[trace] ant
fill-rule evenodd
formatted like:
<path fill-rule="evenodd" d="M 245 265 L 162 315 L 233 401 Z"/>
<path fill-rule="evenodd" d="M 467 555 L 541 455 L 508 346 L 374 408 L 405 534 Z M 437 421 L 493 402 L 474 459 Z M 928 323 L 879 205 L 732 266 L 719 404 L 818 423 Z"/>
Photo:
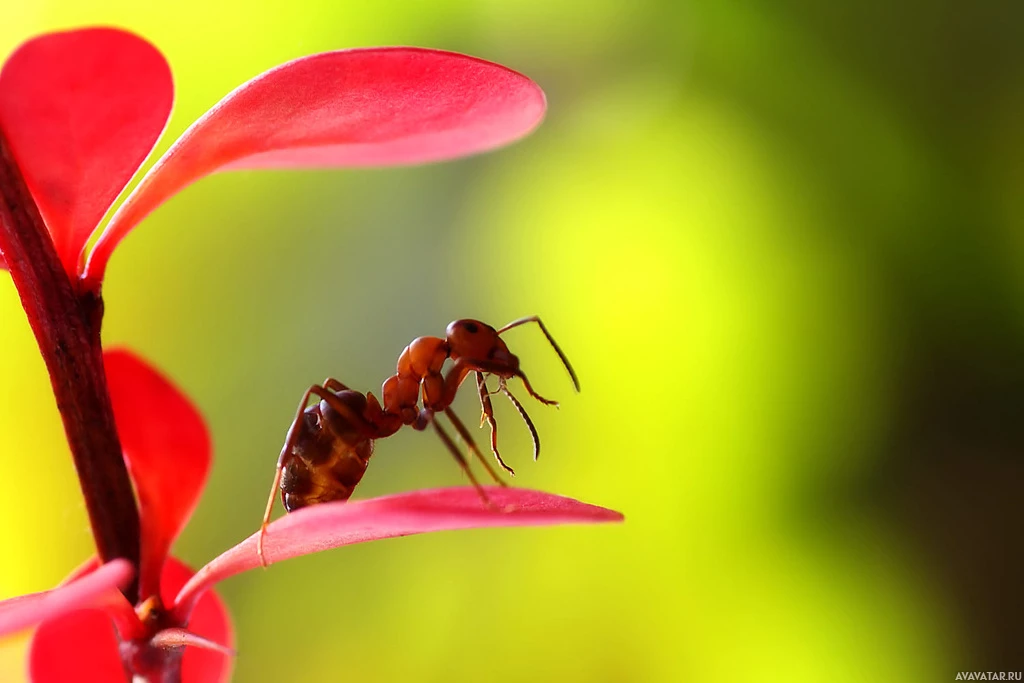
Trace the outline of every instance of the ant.
<path fill-rule="evenodd" d="M 322 502 L 347 500 L 365 473 L 376 440 L 395 434 L 405 424 L 421 432 L 431 424 L 486 504 L 490 504 L 485 491 L 471 471 L 466 458 L 434 416 L 443 411 L 467 447 L 499 485 L 505 486 L 476 444 L 466 427 L 450 407 L 463 381 L 474 371 L 482 413 L 481 422 L 489 423 L 492 454 L 511 476 L 515 471 L 505 463 L 498 451 L 497 430 L 490 395 L 504 393 L 521 415 L 532 436 L 535 461 L 539 455 L 539 436 L 523 405 L 510 392 L 505 382 L 514 376 L 521 379 L 527 392 L 541 403 L 558 407 L 558 403 L 537 394 L 500 335 L 511 329 L 535 321 L 560 358 L 578 393 L 580 384 L 572 366 L 538 316 L 520 318 L 497 330 L 482 322 L 465 318 L 448 324 L 445 337 L 418 337 L 403 350 L 397 362 L 397 372 L 382 384 L 382 403 L 371 392 L 364 395 L 331 378 L 309 388 L 303 395 L 280 454 L 257 545 L 261 565 L 266 566 L 263 543 L 278 487 L 287 513 Z M 499 377 L 499 389 L 490 392 L 486 380 L 490 374 Z M 447 359 L 454 361 L 446 375 L 441 370 Z M 311 395 L 321 399 L 307 408 Z"/>

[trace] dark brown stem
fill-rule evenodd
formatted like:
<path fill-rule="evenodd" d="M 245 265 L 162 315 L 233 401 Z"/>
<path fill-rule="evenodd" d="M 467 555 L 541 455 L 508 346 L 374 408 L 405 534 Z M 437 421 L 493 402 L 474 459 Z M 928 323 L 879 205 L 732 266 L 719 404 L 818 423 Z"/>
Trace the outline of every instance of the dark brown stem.
<path fill-rule="evenodd" d="M 100 334 L 103 306 L 99 292 L 79 292 L 64 270 L 38 210 L 17 167 L 2 131 L 0 131 L 0 246 L 47 367 L 81 485 L 99 556 L 103 562 L 121 557 L 139 566 L 139 515 L 129 476 L 123 459 L 104 371 Z M 137 583 L 125 592 L 132 605 L 137 597 Z"/>

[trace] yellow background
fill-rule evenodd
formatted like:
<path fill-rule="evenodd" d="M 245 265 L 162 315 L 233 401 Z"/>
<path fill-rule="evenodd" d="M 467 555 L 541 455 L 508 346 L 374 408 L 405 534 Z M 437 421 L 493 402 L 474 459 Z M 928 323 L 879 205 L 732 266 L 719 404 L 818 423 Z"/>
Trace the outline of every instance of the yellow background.
<path fill-rule="evenodd" d="M 1014 20 L 999 10 L 868 3 L 474 0 L 431 2 L 9 2 L 0 25 L 0 55 L 42 31 L 94 24 L 118 25 L 143 34 L 168 56 L 178 96 L 163 147 L 224 93 L 267 68 L 306 53 L 357 46 L 403 44 L 453 49 L 503 63 L 537 79 L 549 96 L 549 118 L 534 135 L 507 150 L 443 165 L 367 171 L 233 173 L 202 180 L 148 218 L 114 254 L 105 285 L 105 343 L 134 348 L 174 379 L 200 407 L 214 436 L 215 460 L 208 488 L 175 553 L 197 567 L 257 528 L 282 440 L 303 389 L 329 375 L 374 392 L 412 337 L 442 334 L 449 320 L 471 316 L 497 325 L 533 312 L 542 316 L 581 376 L 578 396 L 538 331 L 522 327 L 506 337 L 539 391 L 563 402 L 558 412 L 528 403 L 544 443 L 541 460 L 532 464 L 528 435 L 507 403 L 498 405 L 503 452 L 518 473 L 514 484 L 556 492 L 625 511 L 623 526 L 470 531 L 384 541 L 304 558 L 230 580 L 219 587 L 238 628 L 237 681 L 939 681 L 997 664 L 979 659 L 962 603 L 925 538 L 941 535 L 941 522 L 923 515 L 924 535 L 901 515 L 901 480 L 890 482 L 912 383 L 904 369 L 928 345 L 979 329 L 1019 359 L 1024 325 L 1023 78 L 1008 54 Z M 5 475 L 0 500 L 0 598 L 51 587 L 92 552 L 87 520 L 41 359 L 12 285 L 0 278 L 0 451 Z M 434 436 L 409 431 L 382 442 L 357 497 L 461 483 L 460 472 Z M 0 680 L 21 680 L 25 636 L 0 646 Z M 474 423 L 473 397 L 463 396 L 456 407 Z"/>

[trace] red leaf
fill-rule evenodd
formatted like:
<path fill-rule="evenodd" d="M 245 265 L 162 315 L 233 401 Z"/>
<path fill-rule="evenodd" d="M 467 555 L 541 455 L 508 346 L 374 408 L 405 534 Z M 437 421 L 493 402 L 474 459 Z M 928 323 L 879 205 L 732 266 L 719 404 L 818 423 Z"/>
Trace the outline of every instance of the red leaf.
<path fill-rule="evenodd" d="M 104 565 L 86 576 L 51 590 L 22 596 L 0 602 L 0 636 L 15 632 L 68 612 L 102 605 L 110 598 L 121 598 L 118 590 L 127 586 L 134 574 L 133 566 L 125 560 L 117 559 Z"/>
<path fill-rule="evenodd" d="M 101 282 L 112 249 L 140 220 L 175 193 L 205 175 L 229 168 L 385 166 L 436 161 L 476 153 L 506 144 L 528 133 L 540 122 L 546 106 L 542 90 L 528 78 L 499 65 L 463 55 L 417 48 L 378 48 L 331 52 L 300 58 L 264 73 L 233 91 L 192 126 L 161 159 L 114 216 L 92 253 L 85 272 L 88 282 Z"/>
<path fill-rule="evenodd" d="M 51 234 L 62 263 L 70 276 L 76 277 L 82 249 L 104 214 L 152 149 L 168 121 L 173 98 L 173 88 L 169 66 L 160 52 L 144 39 L 118 29 L 94 28 L 45 35 L 26 42 L 11 55 L 0 73 L 0 125 Z"/>
<path fill-rule="evenodd" d="M 475 488 L 464 487 L 409 492 L 380 498 L 346 503 L 325 503 L 301 509 L 269 524 L 265 542 L 265 555 L 269 564 L 296 557 L 355 543 L 435 531 L 502 526 L 537 526 L 576 523 L 618 522 L 623 520 L 621 513 L 552 494 L 523 489 L 493 487 L 486 490 L 494 507 L 484 506 Z M 258 532 L 220 555 L 198 571 L 180 592 L 175 602 L 175 610 L 187 615 L 190 604 L 213 584 L 234 575 L 260 566 L 257 550 Z"/>
<path fill-rule="evenodd" d="M 90 610 L 75 612 L 44 622 L 36 631 L 31 642 L 29 654 L 29 676 L 32 683 L 64 683 L 71 680 L 80 683 L 125 683 L 126 676 L 118 649 L 118 640 L 109 616 L 101 611 Z"/>
<path fill-rule="evenodd" d="M 37 630 L 32 641 L 29 656 L 30 677 L 34 683 L 62 683 L 69 681 L 88 683 L 124 683 L 126 677 L 119 651 L 119 641 L 108 614 L 92 610 L 69 613 L 44 623 Z M 226 609 L 215 593 L 210 592 L 200 599 L 188 625 L 189 631 L 205 639 L 231 647 L 234 643 L 233 632 Z M 215 683 L 228 680 L 232 665 L 231 659 L 218 652 L 186 647 L 182 664 L 182 683 Z M 166 562 L 161 582 L 161 595 L 166 604 L 194 572 L 173 557 Z"/>
<path fill-rule="evenodd" d="M 183 623 L 191 633 L 229 648 L 234 648 L 234 634 L 228 611 L 219 597 L 213 591 L 201 597 L 187 624 Z M 187 646 L 182 665 L 182 683 L 215 683 L 229 679 L 234 660 L 220 652 Z M 165 566 L 161 584 L 161 596 L 165 605 L 171 605 L 173 598 L 195 573 L 188 567 L 172 556 Z"/>
<path fill-rule="evenodd" d="M 162 565 L 172 543 L 189 518 L 198 500 L 210 466 L 211 442 L 203 419 L 185 396 L 165 378 L 137 356 L 126 350 L 107 350 L 104 355 L 106 371 L 117 426 L 126 462 L 139 498 L 141 530 L 140 593 L 144 597 L 155 593 Z"/>

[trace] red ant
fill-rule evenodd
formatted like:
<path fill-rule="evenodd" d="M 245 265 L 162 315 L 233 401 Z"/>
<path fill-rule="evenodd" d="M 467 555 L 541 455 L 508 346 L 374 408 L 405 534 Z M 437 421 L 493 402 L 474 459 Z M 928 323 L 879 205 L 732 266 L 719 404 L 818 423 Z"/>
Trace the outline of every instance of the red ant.
<path fill-rule="evenodd" d="M 347 500 L 363 476 L 374 448 L 374 441 L 392 435 L 405 424 L 422 431 L 431 424 L 487 505 L 487 495 L 473 474 L 464 455 L 434 417 L 443 411 L 471 452 L 499 485 L 506 486 L 476 445 L 469 431 L 450 407 L 461 384 L 471 372 L 475 372 L 483 419 L 490 425 L 491 450 L 501 466 L 512 476 L 515 472 L 502 459 L 497 448 L 497 428 L 490 396 L 499 392 L 507 396 L 529 427 L 534 445 L 534 460 L 539 456 L 539 436 L 523 405 L 510 392 L 505 381 L 518 376 L 531 396 L 545 405 L 559 405 L 537 394 L 500 335 L 510 329 L 535 321 L 567 369 L 577 392 L 580 384 L 570 363 L 538 316 L 518 319 L 497 330 L 481 321 L 465 319 L 449 323 L 445 338 L 419 337 L 405 348 L 398 359 L 397 372 L 382 384 L 383 406 L 372 393 L 363 394 L 350 389 L 336 379 L 327 378 L 322 385 L 312 385 L 303 396 L 281 452 L 257 544 L 261 564 L 266 565 L 262 544 L 279 486 L 285 510 L 290 512 L 315 503 Z M 492 393 L 485 384 L 488 374 L 499 377 L 499 388 Z M 440 371 L 448 358 L 454 361 L 446 376 Z M 319 402 L 307 408 L 311 394 L 320 398 Z"/>

